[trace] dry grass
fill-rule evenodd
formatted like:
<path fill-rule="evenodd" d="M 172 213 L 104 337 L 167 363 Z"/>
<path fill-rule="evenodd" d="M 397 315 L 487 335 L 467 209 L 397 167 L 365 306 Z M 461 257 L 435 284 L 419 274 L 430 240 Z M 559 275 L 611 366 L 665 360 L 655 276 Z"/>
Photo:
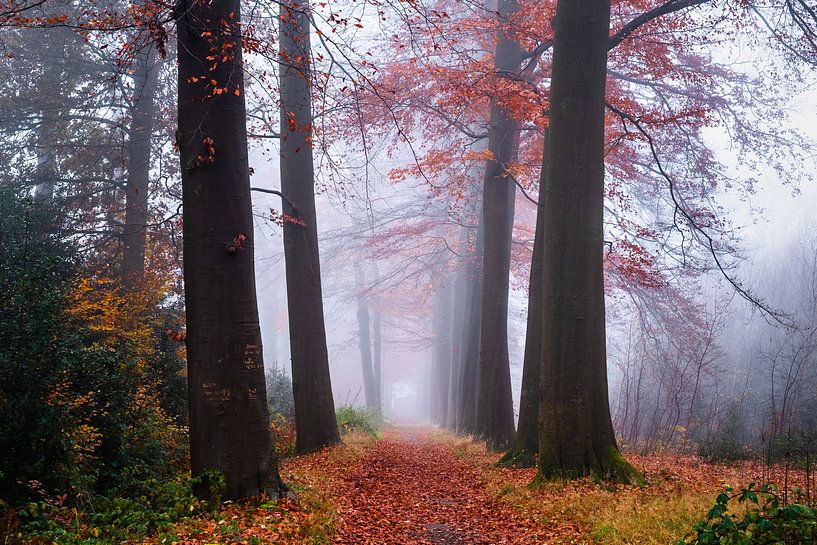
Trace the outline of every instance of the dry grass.
<path fill-rule="evenodd" d="M 551 530 L 553 544 L 581 544 L 622 545 L 626 544 L 665 545 L 682 539 L 711 507 L 715 497 L 727 484 L 742 482 L 741 468 L 704 464 L 695 457 L 627 456 L 648 477 L 648 485 L 642 488 L 630 486 L 612 486 L 588 480 L 547 482 L 535 490 L 530 485 L 536 474 L 536 469 L 508 469 L 494 466 L 500 455 L 487 451 L 484 446 L 471 438 L 436 430 L 431 436 L 437 441 L 445 443 L 459 456 L 481 467 L 487 488 L 493 496 L 512 505 L 525 515 L 531 517 Z"/>

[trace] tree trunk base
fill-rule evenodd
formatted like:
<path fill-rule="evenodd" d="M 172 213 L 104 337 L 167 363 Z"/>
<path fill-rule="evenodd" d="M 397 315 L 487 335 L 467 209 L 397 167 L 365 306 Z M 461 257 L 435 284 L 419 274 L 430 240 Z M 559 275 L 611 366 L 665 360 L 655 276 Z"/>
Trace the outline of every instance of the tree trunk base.
<path fill-rule="evenodd" d="M 540 460 L 539 470 L 533 484 L 537 486 L 546 481 L 561 480 L 570 480 L 590 476 L 595 480 L 640 486 L 644 486 L 646 482 L 642 474 L 623 457 L 617 447 L 611 445 L 603 448 L 601 456 L 590 453 L 581 460 L 559 461 L 554 455 Z"/>
<path fill-rule="evenodd" d="M 513 468 L 520 468 L 518 469 L 535 467 L 537 463 L 536 453 L 527 449 L 518 450 L 516 449 L 512 449 L 505 454 L 495 465 L 498 467 Z"/>

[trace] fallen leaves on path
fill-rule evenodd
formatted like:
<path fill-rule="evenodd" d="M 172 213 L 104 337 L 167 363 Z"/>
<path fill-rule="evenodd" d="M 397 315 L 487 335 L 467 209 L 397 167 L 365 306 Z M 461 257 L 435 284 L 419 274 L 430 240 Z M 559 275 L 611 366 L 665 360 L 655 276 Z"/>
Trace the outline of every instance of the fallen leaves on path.
<path fill-rule="evenodd" d="M 748 463 L 735 466 L 706 464 L 694 456 L 627 456 L 649 479 L 645 488 L 595 483 L 589 479 L 545 483 L 535 491 L 528 486 L 535 477 L 536 469 L 509 469 L 493 466 L 499 456 L 467 437 L 432 429 L 392 429 L 380 440 L 359 433 L 345 436 L 345 444 L 313 454 L 285 459 L 281 467 L 282 475 L 300 497 L 300 501 L 253 501 L 226 505 L 216 518 L 196 520 L 186 528 L 177 528 L 181 543 L 188 545 L 255 544 L 423 545 L 586 544 L 667 544 L 683 537 L 708 510 L 715 495 L 726 486 L 739 486 L 781 476 L 793 485 L 798 481 L 794 471 L 778 476 L 779 471 Z"/>
<path fill-rule="evenodd" d="M 301 472 L 317 466 L 323 468 L 331 490 L 336 513 L 335 543 L 347 545 L 366 544 L 522 544 L 544 542 L 548 532 L 531 518 L 523 516 L 510 506 L 497 501 L 488 494 L 480 468 L 468 461 L 458 458 L 449 446 L 432 440 L 422 431 L 391 432 L 382 440 L 372 444 L 363 456 L 344 467 L 332 466 L 325 453 L 310 460 L 306 467 L 295 462 Z"/>

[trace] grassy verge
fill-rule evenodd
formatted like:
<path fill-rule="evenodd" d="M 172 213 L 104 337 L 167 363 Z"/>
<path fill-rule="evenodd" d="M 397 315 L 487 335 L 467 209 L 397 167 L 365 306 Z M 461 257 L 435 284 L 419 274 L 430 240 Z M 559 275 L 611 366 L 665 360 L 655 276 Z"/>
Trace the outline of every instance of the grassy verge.
<path fill-rule="evenodd" d="M 702 464 L 695 458 L 628 457 L 638 469 L 645 472 L 648 477 L 647 485 L 643 487 L 594 483 L 589 479 L 547 482 L 535 489 L 530 486 L 536 475 L 536 469 L 510 469 L 494 465 L 500 455 L 488 451 L 479 443 L 469 438 L 437 430 L 433 439 L 447 444 L 458 457 L 480 467 L 489 494 L 550 529 L 553 544 L 578 544 L 621 545 L 629 544 L 664 545 L 683 538 L 711 507 L 714 495 L 725 485 L 721 476 L 737 478 L 734 472 L 722 473 L 720 467 Z"/>

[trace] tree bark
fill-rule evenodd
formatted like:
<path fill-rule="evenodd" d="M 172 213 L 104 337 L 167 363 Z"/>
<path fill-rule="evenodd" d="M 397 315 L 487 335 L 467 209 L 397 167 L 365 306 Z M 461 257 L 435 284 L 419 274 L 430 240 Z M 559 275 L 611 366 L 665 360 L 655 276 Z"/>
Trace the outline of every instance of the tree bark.
<path fill-rule="evenodd" d="M 265 492 L 277 497 L 286 489 L 279 478 L 269 424 L 254 271 L 254 252 L 244 98 L 233 91 L 243 87 L 239 0 L 228 0 L 211 3 L 180 1 L 178 15 L 178 141 L 181 155 L 184 215 L 183 237 L 190 423 L 191 463 L 193 476 L 208 470 L 219 471 L 227 481 L 223 498 L 237 499 Z M 230 52 L 206 76 L 228 91 L 217 94 L 203 82 L 195 83 L 192 78 L 200 77 L 213 48 Z M 196 490 L 201 497 L 210 495 L 206 482 Z"/>
<path fill-rule="evenodd" d="M 513 467 L 535 467 L 539 446 L 539 431 L 538 424 L 539 416 L 540 380 L 542 333 L 542 303 L 544 224 L 544 197 L 547 185 L 546 178 L 546 169 L 542 168 L 540 175 L 540 182 L 535 231 L 529 283 L 527 325 L 520 400 L 519 417 L 514 445 L 502 459 L 500 463 Z M 544 147 L 547 148 L 547 129 Z"/>
<path fill-rule="evenodd" d="M 286 195 L 283 206 L 284 212 L 295 219 L 285 220 L 283 230 L 292 362 L 293 389 L 296 420 L 296 450 L 300 453 L 307 453 L 339 442 L 330 377 L 323 308 L 314 187 L 314 174 L 312 146 L 311 72 L 310 63 L 311 55 L 308 4 L 281 2 L 279 36 L 282 61 L 280 65 L 281 125 L 280 161 L 282 194 Z"/>
<path fill-rule="evenodd" d="M 458 431 L 470 434 L 476 433 L 477 370 L 478 366 L 481 319 L 482 267 L 483 253 L 484 227 L 480 217 L 474 248 L 474 254 L 467 287 L 466 318 L 462 334 L 463 346 L 461 354 L 462 360 L 460 364 L 460 405 L 458 409 Z"/>
<path fill-rule="evenodd" d="M 437 425 L 444 426 L 446 422 L 449 409 L 448 404 L 449 382 L 451 374 L 451 305 L 450 290 L 448 284 L 448 277 L 442 277 L 439 282 L 436 289 L 433 314 L 432 327 L 434 338 L 434 343 L 432 347 L 432 360 L 431 373 L 432 385 L 431 390 L 432 400 L 432 419 Z"/>
<path fill-rule="evenodd" d="M 483 194 L 483 221 L 485 228 L 479 362 L 477 373 L 476 425 L 478 435 L 495 451 L 509 448 L 514 438 L 514 421 L 509 362 L 507 328 L 508 298 L 515 192 L 515 183 L 505 167 L 517 158 L 518 124 L 498 105 L 496 100 L 491 101 L 491 125 L 489 131 L 489 149 L 493 158 L 487 162 Z M 503 30 L 499 33 L 495 56 L 495 69 L 498 74 L 518 71 L 521 49 L 518 43 Z M 504 21 L 518 10 L 515 0 L 499 0 L 497 12 Z"/>
<path fill-rule="evenodd" d="M 376 410 L 378 414 L 383 414 L 383 409 L 382 362 L 382 316 L 378 305 L 376 304 L 374 309 L 373 332 L 373 365 L 376 399 Z M 380 281 L 379 270 L 376 263 L 374 265 L 374 285 L 378 286 Z"/>
<path fill-rule="evenodd" d="M 606 358 L 604 283 L 603 266 L 604 124 L 606 67 L 610 10 L 610 0 L 559 0 L 555 20 L 555 37 L 550 100 L 550 128 L 544 163 L 547 181 L 544 212 L 544 256 L 542 352 L 540 414 L 540 453 L 539 478 L 572 477 L 590 474 L 599 477 L 628 482 L 639 482 L 642 478 L 620 454 L 613 431 L 608 400 Z"/>
<path fill-rule="evenodd" d="M 361 354 L 361 365 L 367 411 L 377 411 L 377 396 L 373 363 L 370 318 L 368 306 L 366 298 L 361 292 L 365 289 L 364 284 L 363 271 L 359 268 L 356 272 L 358 293 L 357 298 L 357 308 L 358 330 L 359 346 Z"/>
<path fill-rule="evenodd" d="M 466 266 L 463 256 L 467 255 L 468 247 L 468 235 L 467 228 L 461 226 L 459 248 L 460 254 L 458 267 L 453 284 L 454 297 L 452 310 L 451 329 L 451 370 L 449 382 L 448 401 L 448 409 L 445 427 L 452 430 L 456 430 L 459 422 L 461 375 L 462 355 L 464 348 L 464 339 L 463 330 L 467 315 L 467 308 L 468 284 Z"/>
<path fill-rule="evenodd" d="M 134 93 L 127 147 L 128 167 L 128 178 L 126 186 L 125 222 L 121 237 L 123 245 L 122 278 L 127 289 L 133 289 L 141 283 L 145 270 L 146 227 L 148 222 L 149 177 L 151 154 L 151 141 L 155 116 L 155 95 L 159 69 L 156 63 L 156 49 L 151 45 L 146 45 L 137 54 L 134 64 Z"/>

